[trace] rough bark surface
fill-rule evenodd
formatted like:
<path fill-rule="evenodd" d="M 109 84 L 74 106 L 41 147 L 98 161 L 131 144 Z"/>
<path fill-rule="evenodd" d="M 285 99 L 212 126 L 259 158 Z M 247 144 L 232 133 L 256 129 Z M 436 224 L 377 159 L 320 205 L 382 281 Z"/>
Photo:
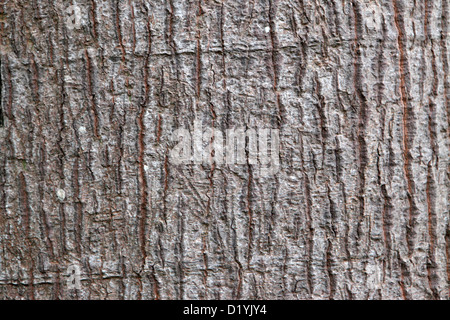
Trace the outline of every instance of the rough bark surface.
<path fill-rule="evenodd" d="M 326 0 L 182 0 L 77 0 L 73 2 L 58 0 L 0 1 L 1 61 L 0 154 L 0 299 L 449 299 L 450 253 L 449 205 L 449 5 L 448 0 L 425 1 L 389 0 Z M 205 125 L 224 131 L 232 127 L 280 129 L 280 170 L 275 176 L 259 177 L 254 165 L 173 165 L 169 160 L 173 131 L 178 128 L 192 129 L 195 116 Z M 68 266 L 75 264 L 81 266 L 81 290 L 71 290 L 66 283 Z M 69 28 L 66 10 L 71 4 L 81 7 L 81 27 Z"/>

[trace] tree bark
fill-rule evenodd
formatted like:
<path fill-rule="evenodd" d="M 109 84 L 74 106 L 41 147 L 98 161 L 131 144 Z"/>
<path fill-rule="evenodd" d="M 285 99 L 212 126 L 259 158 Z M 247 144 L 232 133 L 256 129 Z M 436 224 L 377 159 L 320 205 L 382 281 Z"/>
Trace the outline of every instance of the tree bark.
<path fill-rule="evenodd" d="M 448 0 L 424 1 L 390 0 L 369 1 L 209 0 L 118 0 L 34 1 L 3 0 L 0 6 L 1 53 L 0 160 L 0 299 L 449 299 L 450 253 L 449 200 L 449 81 Z M 172 134 L 178 127 L 193 131 L 194 119 L 200 119 L 204 126 L 223 131 L 237 127 L 279 129 L 280 139 L 280 171 L 270 177 L 259 176 L 257 164 L 222 165 L 172 164 L 169 156 L 174 144 Z M 69 266 L 80 266 L 81 289 L 71 289 L 67 284 Z M 70 5 L 81 9 L 76 18 L 66 11 Z"/>

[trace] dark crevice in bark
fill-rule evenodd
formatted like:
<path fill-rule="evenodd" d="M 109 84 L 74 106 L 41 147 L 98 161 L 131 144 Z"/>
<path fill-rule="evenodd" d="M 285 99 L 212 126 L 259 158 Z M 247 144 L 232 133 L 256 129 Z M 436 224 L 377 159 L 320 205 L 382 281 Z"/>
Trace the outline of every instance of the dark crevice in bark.
<path fill-rule="evenodd" d="M 437 275 L 436 270 L 435 249 L 436 227 L 437 220 L 436 218 L 435 205 L 436 198 L 435 191 L 435 181 L 433 177 L 433 173 L 432 162 L 435 162 L 437 169 L 439 165 L 439 146 L 436 141 L 437 137 L 437 125 L 435 99 L 438 93 L 438 78 L 435 52 L 433 48 L 434 43 L 433 42 L 428 18 L 432 9 L 432 1 L 427 0 L 424 4 L 424 32 L 427 39 L 426 45 L 430 45 L 432 58 L 431 60 L 433 77 L 432 88 L 432 94 L 429 96 L 428 103 L 429 112 L 428 110 L 428 128 L 430 139 L 430 143 L 432 151 L 432 158 L 428 164 L 426 190 L 428 222 L 429 248 L 429 260 L 426 265 L 429 286 L 434 299 L 438 299 L 439 297 L 436 279 Z"/>
<path fill-rule="evenodd" d="M 28 295 L 29 299 L 33 300 L 35 299 L 34 284 L 34 276 L 35 268 L 32 249 L 33 247 L 30 222 L 31 224 L 31 210 L 29 200 L 28 190 L 26 179 L 23 173 L 20 173 L 18 178 L 18 188 L 21 207 L 21 211 L 23 215 L 22 220 L 24 236 L 25 241 L 24 242 L 26 252 L 29 256 L 25 258 L 28 265 Z"/>
<path fill-rule="evenodd" d="M 447 227 L 445 239 L 446 254 L 447 260 L 447 265 L 446 269 L 447 273 L 447 286 L 450 286 L 450 262 L 449 263 L 450 253 L 450 228 L 448 225 Z M 450 287 L 449 288 L 449 296 L 450 298 Z"/>
<path fill-rule="evenodd" d="M 133 4 L 131 0 L 128 0 L 128 4 L 130 8 L 130 12 L 131 16 L 130 15 L 131 20 L 131 24 L 132 40 L 132 53 L 135 54 L 136 44 L 136 34 L 135 17 L 134 8 Z"/>
<path fill-rule="evenodd" d="M 249 161 L 249 146 L 247 145 L 245 150 L 246 156 L 246 162 L 248 173 L 248 177 L 246 189 L 246 209 L 248 217 L 248 226 L 247 230 L 248 234 L 247 262 L 247 269 L 250 269 L 250 264 L 252 256 L 253 242 L 254 223 L 253 200 L 253 182 L 254 180 L 252 167 Z M 249 127 L 244 128 L 247 130 Z"/>
<path fill-rule="evenodd" d="M 243 274 L 243 268 L 242 264 L 239 259 L 239 254 L 237 246 L 237 236 L 236 227 L 234 226 L 232 229 L 233 236 L 232 239 L 233 243 L 232 245 L 234 253 L 234 255 L 233 253 L 234 261 L 236 264 L 238 268 L 237 275 L 237 283 L 233 291 L 233 298 L 236 299 L 241 299 L 242 292 Z M 231 223 L 231 226 L 235 225 L 235 217 L 233 216 Z"/>
<path fill-rule="evenodd" d="M 414 116 L 412 107 L 409 102 L 408 79 L 409 75 L 404 26 L 404 19 L 402 15 L 403 9 L 403 4 L 396 0 L 392 1 L 394 12 L 394 21 L 398 35 L 397 39 L 399 55 L 400 91 L 401 102 L 403 107 L 403 117 L 402 121 L 403 135 L 403 158 L 404 164 L 403 169 L 406 181 L 407 189 L 407 195 L 409 206 L 409 219 L 406 231 L 406 239 L 410 257 L 413 253 L 415 240 L 416 214 L 416 206 L 414 200 L 414 185 L 413 176 L 411 170 L 411 161 L 410 146 L 413 141 L 414 136 Z M 411 274 L 407 272 L 408 266 L 404 261 L 400 262 L 402 278 L 401 284 L 403 298 L 407 299 L 409 296 L 404 285 L 404 281 L 403 276 Z"/>
<path fill-rule="evenodd" d="M 412 107 L 409 102 L 409 93 L 408 84 L 409 70 L 404 31 L 404 19 L 402 15 L 403 7 L 402 3 L 396 0 L 393 0 L 394 20 L 398 35 L 397 39 L 399 53 L 400 91 L 401 101 L 403 108 L 403 149 L 404 171 L 407 187 L 407 194 L 409 205 L 409 222 L 407 228 L 407 241 L 410 255 L 412 253 L 415 240 L 415 230 L 416 208 L 414 200 L 414 187 L 415 189 L 411 168 L 411 161 L 410 146 L 413 141 L 414 135 L 414 115 Z"/>
<path fill-rule="evenodd" d="M 63 144 L 63 140 L 65 125 L 65 114 L 64 110 L 66 109 L 67 97 L 65 78 L 65 69 L 63 64 L 63 60 L 61 60 L 61 67 L 58 73 L 59 77 L 59 83 L 58 87 L 60 91 L 58 107 L 58 116 L 59 116 L 57 129 L 57 137 L 56 141 L 57 155 L 56 159 L 57 165 L 57 171 L 58 177 L 62 183 L 61 188 L 64 188 L 64 173 L 65 153 Z M 59 236 L 55 242 L 55 245 L 59 248 L 58 253 L 58 258 L 63 257 L 66 253 L 66 226 L 65 205 L 63 201 L 56 205 L 58 206 L 59 224 Z M 63 298 L 63 294 L 59 291 L 64 289 L 61 287 L 55 290 L 55 294 Z M 58 277 L 60 277 L 59 270 L 58 271 Z M 68 108 L 70 112 L 72 109 Z"/>
<path fill-rule="evenodd" d="M 92 115 L 92 122 L 93 130 L 95 137 L 100 138 L 99 131 L 99 119 L 97 107 L 95 94 L 93 86 L 93 74 L 91 58 L 90 57 L 86 48 L 84 53 L 85 61 L 85 67 L 86 71 L 87 87 L 88 97 L 90 108 Z"/>
<path fill-rule="evenodd" d="M 317 97 L 318 101 L 317 105 L 317 109 L 319 117 L 319 123 L 321 139 L 322 149 L 322 160 L 321 167 L 324 167 L 324 164 L 326 156 L 325 153 L 326 143 L 328 136 L 328 128 L 326 116 L 326 105 L 324 101 L 324 98 L 321 91 L 322 91 L 321 85 L 317 73 L 315 75 L 315 94 Z"/>
<path fill-rule="evenodd" d="M 185 253 L 184 246 L 185 229 L 184 222 L 185 219 L 180 209 L 180 199 L 178 199 L 178 224 L 177 228 L 178 234 L 178 240 L 176 244 L 175 255 L 177 256 L 177 260 L 175 270 L 176 274 L 178 274 L 178 295 L 177 299 L 184 299 L 185 291 L 185 265 L 184 257 Z"/>
<path fill-rule="evenodd" d="M 345 271 L 347 279 L 351 282 L 353 280 L 352 278 L 353 262 L 351 256 L 349 245 L 349 234 L 350 236 L 349 228 L 349 221 L 350 223 L 349 215 L 347 209 L 347 199 L 348 197 L 345 188 L 342 163 L 343 158 L 340 154 L 341 148 L 338 137 L 335 138 L 336 143 L 335 156 L 336 160 L 337 182 L 339 184 L 342 197 L 343 201 L 343 214 L 344 218 L 348 221 L 345 225 L 344 230 L 345 239 L 342 240 L 345 253 L 345 259 L 348 263 L 348 266 Z M 353 294 L 349 286 L 345 286 L 346 293 L 349 299 L 353 299 Z"/>
<path fill-rule="evenodd" d="M 363 87 L 364 83 L 363 71 L 361 70 L 362 62 L 362 55 L 361 41 L 363 29 L 363 20 L 361 10 L 357 1 L 353 1 L 352 4 L 354 24 L 354 34 L 353 53 L 354 57 L 353 64 L 354 71 L 353 84 L 357 105 L 353 106 L 358 110 L 356 129 L 356 148 L 358 163 L 359 197 L 359 213 L 356 230 L 357 241 L 364 236 L 368 241 L 358 241 L 357 242 L 357 248 L 361 242 L 361 247 L 365 244 L 366 252 L 362 253 L 363 248 L 358 248 L 357 251 L 360 256 L 362 254 L 367 255 L 370 247 L 370 234 L 365 234 L 363 227 L 366 217 L 366 169 L 368 161 L 368 155 L 366 137 L 366 128 L 369 124 L 368 122 L 370 114 L 366 96 L 365 96 Z M 368 276 L 363 271 L 362 276 L 366 278 Z M 366 261 L 363 261 L 364 267 L 361 269 L 365 270 Z"/>
<path fill-rule="evenodd" d="M 199 26 L 199 21 L 201 17 L 202 13 L 203 15 L 201 4 L 201 0 L 198 1 L 198 6 L 196 20 L 197 33 L 196 38 L 197 36 L 196 43 L 196 59 L 195 63 L 196 85 L 196 90 L 197 98 L 201 99 L 200 98 L 201 93 L 202 75 L 202 58 L 201 37 L 201 30 Z"/>
<path fill-rule="evenodd" d="M 437 284 L 436 264 L 435 255 L 436 224 L 437 222 L 434 204 L 436 199 L 435 192 L 434 180 L 432 176 L 432 168 L 430 164 L 428 166 L 426 189 L 427 206 L 428 220 L 429 248 L 429 260 L 426 265 L 427 265 L 427 273 L 429 286 L 432 293 L 433 299 L 439 299 Z"/>
<path fill-rule="evenodd" d="M 83 227 L 83 206 L 80 198 L 80 194 L 79 167 L 79 158 L 76 158 L 73 166 L 73 170 L 72 175 L 74 200 L 75 215 L 74 219 L 75 233 L 75 243 L 77 250 L 77 252 L 81 260 L 82 254 L 82 236 L 83 230 L 82 225 Z"/>
<path fill-rule="evenodd" d="M 48 213 L 46 211 L 43 206 L 44 200 L 44 186 L 46 174 L 46 168 L 47 162 L 45 148 L 45 142 L 39 147 L 39 163 L 38 168 L 40 181 L 38 187 L 39 200 L 40 200 L 38 211 L 39 211 L 41 232 L 47 247 L 48 255 L 53 262 L 55 257 L 54 247 L 50 236 L 50 232 L 51 224 Z"/>
<path fill-rule="evenodd" d="M 271 55 L 271 66 L 272 74 L 273 88 L 275 96 L 276 105 L 278 110 L 278 122 L 280 129 L 283 122 L 284 109 L 281 102 L 278 85 L 279 75 L 279 64 L 278 60 L 280 59 L 278 56 L 278 41 L 276 33 L 276 27 L 275 23 L 276 9 L 277 0 L 269 0 L 269 28 L 271 48 L 270 47 Z"/>
<path fill-rule="evenodd" d="M 7 117 L 11 124 L 11 126 L 15 126 L 15 118 L 13 112 L 13 99 L 14 97 L 13 92 L 13 88 L 11 76 L 11 70 L 10 70 L 8 58 L 5 58 L 5 66 L 4 68 L 6 76 L 6 81 L 8 90 L 7 97 L 8 97 L 7 104 L 5 112 Z"/>
<path fill-rule="evenodd" d="M 314 235 L 314 229 L 312 225 L 312 202 L 310 186 L 310 181 L 306 171 L 304 158 L 303 135 L 300 135 L 299 137 L 301 157 L 301 168 L 303 176 L 304 194 L 306 204 L 305 217 L 305 226 L 307 234 L 305 238 L 306 238 L 305 254 L 306 258 L 306 278 L 309 296 L 312 297 L 314 288 L 312 268 L 313 257 L 314 243 L 313 239 Z"/>
<path fill-rule="evenodd" d="M 448 141 L 447 141 L 450 151 L 450 105 L 448 101 L 449 89 L 448 76 L 449 72 L 448 53 L 447 43 L 448 43 L 448 10 L 449 10 L 448 1 L 444 0 L 442 2 L 442 22 L 441 37 L 440 46 L 442 49 L 442 55 L 444 74 L 444 81 L 443 85 L 444 89 L 444 101 L 446 110 L 447 118 L 447 135 Z M 450 220 L 447 223 L 447 228 L 445 240 L 446 240 L 446 247 L 447 275 L 448 297 L 450 300 Z M 450 168 L 448 165 L 447 173 L 448 171 L 448 176 L 450 176 Z"/>
<path fill-rule="evenodd" d="M 139 236 L 140 248 L 142 256 L 142 264 L 144 267 L 147 255 L 146 250 L 146 223 L 148 211 L 147 205 L 148 199 L 148 189 L 146 175 L 144 165 L 145 167 L 144 153 L 145 155 L 145 128 L 144 119 L 145 109 L 143 105 L 139 108 L 141 109 L 138 120 L 138 154 L 139 152 L 138 159 L 138 177 L 139 183 L 140 201 L 139 214 L 140 218 L 139 227 Z"/>
<path fill-rule="evenodd" d="M 90 5 L 90 13 L 91 25 L 91 29 L 92 37 L 97 40 L 97 25 L 96 8 L 97 6 L 95 0 L 91 0 Z"/>
<path fill-rule="evenodd" d="M 122 62 L 125 63 L 126 59 L 126 53 L 125 48 L 123 42 L 121 26 L 120 15 L 120 8 L 119 3 L 120 5 L 120 0 L 116 0 L 115 3 L 114 13 L 113 13 L 115 20 L 115 31 L 118 41 L 122 55 Z"/>
<path fill-rule="evenodd" d="M 386 250 L 384 261 L 385 267 L 386 264 L 391 265 L 391 251 L 392 247 L 391 242 L 391 231 L 392 219 L 391 214 L 392 208 L 391 199 L 387 191 L 385 183 L 381 187 L 383 198 L 382 220 L 383 222 L 383 236 L 385 244 Z M 387 272 L 382 272 L 385 274 Z"/>
<path fill-rule="evenodd" d="M 3 90 L 3 85 L 2 81 L 3 76 L 1 60 L 0 61 L 0 128 L 4 127 L 4 122 L 3 105 Z"/>
<path fill-rule="evenodd" d="M 168 153 L 168 148 L 167 146 L 166 152 L 165 159 L 164 157 L 163 172 L 164 172 L 163 177 L 164 184 L 163 189 L 163 208 L 162 217 L 164 220 L 165 224 L 167 224 L 167 199 L 169 184 L 169 172 L 170 174 L 169 167 L 169 162 L 168 157 L 169 157 Z"/>
<path fill-rule="evenodd" d="M 377 157 L 378 185 L 380 186 L 382 198 L 382 210 L 381 221 L 383 233 L 383 240 L 385 248 L 383 263 L 383 275 L 386 276 L 387 264 L 390 268 L 392 266 L 391 259 L 391 227 L 392 221 L 391 214 L 392 206 L 390 197 L 386 187 L 387 180 L 381 179 L 386 177 L 386 173 L 382 176 L 383 169 L 386 165 L 382 158 L 382 151 L 379 147 Z M 387 136 L 386 131 L 387 114 L 386 106 L 382 105 L 385 86 L 383 81 L 384 77 L 385 67 L 384 47 L 387 39 L 387 28 L 385 19 L 383 14 L 382 21 L 382 39 L 379 48 L 377 63 L 377 107 L 381 108 L 380 117 L 381 129 L 381 138 L 383 144 Z M 392 169 L 388 160 L 387 165 L 390 171 Z"/>
<path fill-rule="evenodd" d="M 336 279 L 333 273 L 333 266 L 332 249 L 333 245 L 332 242 L 336 237 L 336 231 L 335 227 L 336 219 L 336 209 L 331 196 L 331 188 L 327 183 L 327 195 L 330 208 L 331 217 L 329 225 L 329 231 L 333 234 L 329 237 L 332 239 L 327 239 L 326 262 L 326 266 L 328 277 L 329 300 L 335 299 L 334 298 L 336 290 Z"/>

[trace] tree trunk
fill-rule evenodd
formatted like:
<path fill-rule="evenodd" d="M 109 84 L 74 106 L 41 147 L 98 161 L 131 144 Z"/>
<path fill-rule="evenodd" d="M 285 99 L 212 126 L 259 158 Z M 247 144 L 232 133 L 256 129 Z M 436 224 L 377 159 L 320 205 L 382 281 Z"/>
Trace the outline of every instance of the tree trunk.
<path fill-rule="evenodd" d="M 449 299 L 450 253 L 449 201 L 449 81 L 448 0 L 424 1 L 390 0 L 369 1 L 207 0 L 77 0 L 73 2 L 58 0 L 3 0 L 0 6 L 1 52 L 0 163 L 0 299 Z M 216 133 L 238 128 L 279 130 L 279 171 L 267 177 L 259 174 L 259 164 L 249 161 L 249 141 L 245 149 L 246 163 L 214 165 L 171 161 L 174 131 L 181 128 L 193 133 L 195 118 Z M 68 281 L 71 266 L 79 266 L 81 287 L 72 288 Z"/>

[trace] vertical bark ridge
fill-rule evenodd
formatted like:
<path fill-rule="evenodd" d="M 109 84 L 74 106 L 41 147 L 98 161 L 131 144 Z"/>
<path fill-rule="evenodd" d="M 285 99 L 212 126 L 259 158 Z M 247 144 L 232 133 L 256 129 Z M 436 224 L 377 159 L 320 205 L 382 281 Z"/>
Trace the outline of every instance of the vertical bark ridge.
<path fill-rule="evenodd" d="M 26 261 L 29 266 L 28 273 L 28 279 L 27 283 L 28 287 L 28 299 L 35 300 L 34 277 L 35 267 L 34 263 L 32 247 L 33 245 L 31 235 L 31 210 L 30 206 L 26 179 L 23 173 L 20 173 L 19 176 L 18 185 L 21 207 L 23 214 L 22 220 L 23 220 L 22 224 L 24 229 L 25 247 L 28 257 L 26 257 L 27 261 Z"/>
<path fill-rule="evenodd" d="M 399 11 L 404 7 L 399 7 L 399 0 L 393 0 L 394 16 L 395 25 L 398 33 L 397 41 L 400 58 L 399 59 L 400 81 L 400 91 L 401 101 L 403 108 L 403 145 L 404 153 L 403 151 L 405 179 L 407 183 L 409 207 L 409 222 L 407 234 L 408 236 L 408 243 L 411 255 L 413 243 L 414 245 L 414 211 L 415 207 L 414 202 L 414 185 L 411 178 L 410 155 L 410 141 L 414 140 L 410 133 L 411 123 L 414 118 L 414 116 L 408 102 L 409 99 L 408 94 L 407 81 L 406 77 L 408 76 L 408 64 L 405 45 L 404 26 L 404 21 Z"/>
<path fill-rule="evenodd" d="M 428 119 L 428 129 L 430 137 L 430 143 L 432 151 L 432 159 L 428 164 L 426 190 L 428 222 L 429 250 L 429 260 L 427 264 L 427 273 L 429 286 L 434 299 L 438 299 L 438 295 L 435 280 L 437 276 L 436 271 L 435 250 L 436 226 L 435 199 L 435 182 L 433 178 L 433 173 L 432 162 L 436 162 L 436 167 L 439 167 L 439 147 L 436 141 L 436 132 L 437 128 L 436 121 L 436 116 L 435 99 L 437 95 L 438 78 L 436 62 L 436 56 L 433 47 L 434 43 L 432 37 L 428 18 L 432 10 L 432 3 L 427 0 L 424 4 L 424 32 L 426 39 L 426 45 L 430 45 L 431 49 L 431 63 L 433 76 L 432 91 L 428 101 Z"/>
<path fill-rule="evenodd" d="M 394 20 L 398 35 L 397 39 L 399 54 L 400 90 L 401 103 L 403 107 L 403 156 L 404 166 L 403 168 L 407 186 L 407 194 L 409 205 L 409 220 L 407 228 L 407 239 L 409 254 L 410 256 L 412 254 L 415 234 L 414 231 L 415 226 L 414 221 L 414 185 L 411 177 L 410 156 L 410 141 L 412 141 L 412 136 L 410 136 L 410 126 L 413 118 L 408 101 L 407 80 L 408 64 L 405 47 L 404 26 L 404 21 L 399 11 L 404 7 L 399 7 L 399 0 L 393 0 Z M 407 264 L 401 261 L 400 265 L 402 269 L 401 273 L 402 277 L 401 285 L 403 298 L 408 299 L 409 298 L 404 283 L 404 276 L 410 273 L 406 272 Z"/>
<path fill-rule="evenodd" d="M 443 0 L 442 3 L 442 22 L 441 37 L 440 46 L 442 50 L 442 54 L 444 77 L 444 81 L 443 85 L 444 91 L 444 100 L 447 117 L 447 136 L 449 141 L 447 141 L 448 147 L 450 151 L 450 105 L 448 101 L 449 91 L 448 93 L 449 88 L 448 77 L 449 71 L 448 54 L 448 50 L 447 46 L 448 42 L 448 34 L 449 30 L 448 25 L 448 9 L 449 11 L 448 1 Z M 446 244 L 447 277 L 448 297 L 450 299 L 450 220 L 447 223 L 447 228 L 445 240 Z M 448 166 L 447 172 L 450 173 L 450 169 Z"/>

